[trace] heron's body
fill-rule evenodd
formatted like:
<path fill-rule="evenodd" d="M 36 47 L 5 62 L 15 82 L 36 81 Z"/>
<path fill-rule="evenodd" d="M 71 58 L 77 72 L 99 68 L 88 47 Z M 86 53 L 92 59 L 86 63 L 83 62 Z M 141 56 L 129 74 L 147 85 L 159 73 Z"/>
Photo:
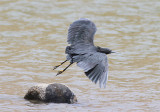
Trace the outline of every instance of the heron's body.
<path fill-rule="evenodd" d="M 69 59 L 71 64 L 76 62 L 79 67 L 83 69 L 87 77 L 95 83 L 99 82 L 100 87 L 106 87 L 108 67 L 107 55 L 105 54 L 109 54 L 113 51 L 107 48 L 103 48 L 95 46 L 93 41 L 95 32 L 96 32 L 96 28 L 95 24 L 91 21 L 87 19 L 79 19 L 71 24 L 68 31 L 68 38 L 67 42 L 72 45 L 66 47 L 66 51 L 65 52 L 67 55 L 67 59 L 68 61 Z"/>

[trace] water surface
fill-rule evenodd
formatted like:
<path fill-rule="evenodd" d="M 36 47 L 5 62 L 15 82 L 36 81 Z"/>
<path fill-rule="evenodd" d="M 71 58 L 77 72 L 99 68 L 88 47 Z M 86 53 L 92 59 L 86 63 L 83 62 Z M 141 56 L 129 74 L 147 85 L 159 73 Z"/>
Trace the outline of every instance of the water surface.
<path fill-rule="evenodd" d="M 53 110 L 57 112 L 128 112 L 160 112 L 160 103 L 160 52 L 160 0 L 137 0 L 133 1 L 123 0 L 103 0 L 99 1 L 95 0 L 92 1 L 88 0 L 77 1 L 71 0 L 67 1 L 63 0 L 1 0 L 0 3 L 0 107 L 1 111 L 13 111 L 18 112 L 23 111 L 36 112 L 42 111 L 52 112 Z M 101 89 L 87 78 L 79 67 L 75 64 L 62 74 L 57 77 L 55 76 L 57 72 L 52 70 L 54 66 L 65 60 L 66 56 L 64 52 L 67 45 L 67 31 L 68 27 L 71 23 L 80 18 L 88 18 L 95 22 L 98 30 L 95 36 L 95 45 L 100 46 L 107 47 L 118 53 L 108 55 L 109 63 L 109 77 L 107 85 L 105 89 Z M 33 104 L 23 99 L 23 97 L 29 88 L 34 85 L 40 83 L 53 83 L 55 82 L 65 84 L 75 93 L 78 99 L 78 104 L 68 105 L 70 104 L 56 104 L 52 103 L 48 104 Z M 64 68 L 67 64 L 58 69 L 59 70 Z"/>

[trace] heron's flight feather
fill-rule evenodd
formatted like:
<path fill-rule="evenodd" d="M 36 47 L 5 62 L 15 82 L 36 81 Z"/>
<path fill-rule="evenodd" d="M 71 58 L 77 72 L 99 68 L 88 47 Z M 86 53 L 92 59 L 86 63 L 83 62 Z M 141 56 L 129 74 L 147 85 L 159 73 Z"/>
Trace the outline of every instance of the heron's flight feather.
<path fill-rule="evenodd" d="M 95 32 L 96 32 L 96 28 L 95 24 L 87 19 L 81 19 L 79 20 L 78 20 L 72 23 L 69 28 L 68 33 L 68 38 L 67 42 L 70 44 L 76 44 L 80 43 L 93 44 L 93 40 Z"/>
<path fill-rule="evenodd" d="M 104 55 L 106 54 L 95 52 L 97 53 L 93 53 L 92 55 L 87 56 L 81 61 L 77 63 L 78 66 L 83 69 L 87 77 L 95 83 L 97 83 L 98 80 L 99 82 L 100 87 L 104 86 L 103 87 L 107 86 L 106 85 L 107 79 L 108 76 L 107 75 L 108 68 L 107 55 Z"/>

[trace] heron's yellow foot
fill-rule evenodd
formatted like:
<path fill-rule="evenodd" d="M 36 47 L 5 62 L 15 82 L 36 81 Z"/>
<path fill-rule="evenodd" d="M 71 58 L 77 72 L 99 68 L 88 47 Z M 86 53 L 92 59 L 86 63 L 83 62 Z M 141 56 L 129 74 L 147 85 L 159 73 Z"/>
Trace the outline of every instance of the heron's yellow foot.
<path fill-rule="evenodd" d="M 60 66 L 60 64 L 56 66 L 52 69 L 54 70 Z"/>
<path fill-rule="evenodd" d="M 62 70 L 58 71 L 58 73 L 56 75 L 56 76 L 64 72 L 62 71 L 64 70 Z"/>

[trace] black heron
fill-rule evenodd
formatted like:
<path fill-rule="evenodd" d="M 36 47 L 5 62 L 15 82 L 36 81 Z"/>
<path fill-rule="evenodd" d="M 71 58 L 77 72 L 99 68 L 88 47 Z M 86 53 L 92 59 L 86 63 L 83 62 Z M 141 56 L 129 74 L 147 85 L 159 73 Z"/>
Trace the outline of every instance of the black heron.
<path fill-rule="evenodd" d="M 95 46 L 93 41 L 96 30 L 97 30 L 95 24 L 91 21 L 88 19 L 83 18 L 78 20 L 77 20 L 70 25 L 68 32 L 68 39 L 67 41 L 70 46 L 67 46 L 66 49 L 65 53 L 67 54 L 66 60 L 59 65 L 55 66 L 53 70 L 65 63 L 66 61 L 70 61 L 70 64 L 63 70 L 58 72 L 57 75 L 61 74 L 62 73 L 71 65 L 76 62 L 78 66 L 84 70 L 86 76 L 92 81 L 96 84 L 98 81 L 101 89 L 102 85 L 105 89 L 108 76 L 108 66 L 107 55 L 105 54 L 109 54 L 113 53 L 112 50 L 111 50 L 107 48 L 102 48 L 98 46 Z"/>

